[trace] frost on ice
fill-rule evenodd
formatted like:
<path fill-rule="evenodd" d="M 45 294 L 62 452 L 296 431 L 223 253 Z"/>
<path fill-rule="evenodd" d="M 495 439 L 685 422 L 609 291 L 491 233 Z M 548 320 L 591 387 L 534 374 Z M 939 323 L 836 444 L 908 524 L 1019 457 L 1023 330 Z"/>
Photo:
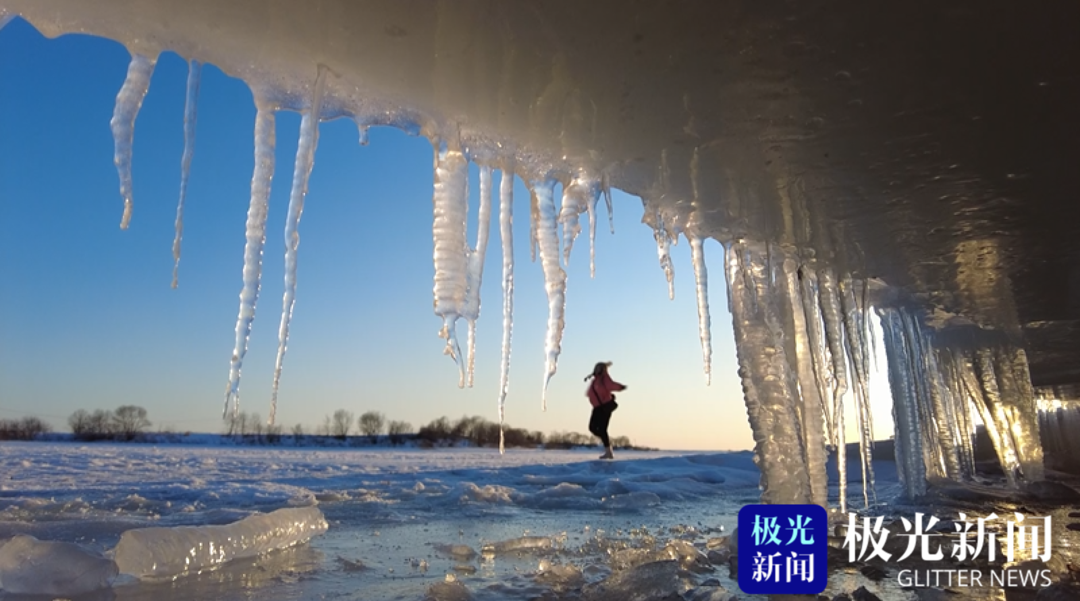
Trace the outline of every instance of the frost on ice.
<path fill-rule="evenodd" d="M 434 280 L 434 311 L 444 322 L 439 335 L 447 342 L 443 353 L 448 355 L 457 363 L 459 372 L 459 387 L 465 387 L 465 369 L 456 333 L 456 322 L 466 310 L 468 260 L 466 239 L 467 191 L 467 161 L 459 147 L 450 147 L 443 141 L 436 143 L 435 154 L 433 206 Z"/>
<path fill-rule="evenodd" d="M 126 230 L 130 222 L 133 204 L 131 163 L 135 120 L 147 92 L 157 59 L 138 54 L 134 54 L 129 65 L 126 78 L 117 96 L 113 116 L 110 123 L 115 143 L 114 161 L 120 178 L 120 191 L 125 204 L 120 228 Z"/>

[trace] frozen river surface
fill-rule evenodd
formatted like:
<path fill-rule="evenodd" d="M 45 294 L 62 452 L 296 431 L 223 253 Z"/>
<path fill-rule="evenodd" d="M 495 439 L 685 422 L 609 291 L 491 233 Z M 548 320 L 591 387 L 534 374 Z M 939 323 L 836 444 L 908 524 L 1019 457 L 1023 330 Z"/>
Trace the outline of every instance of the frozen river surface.
<path fill-rule="evenodd" d="M 74 542 L 109 556 L 124 531 L 135 528 L 219 525 L 286 507 L 318 506 L 330 528 L 309 542 L 255 558 L 238 560 L 216 570 L 158 582 L 142 582 L 122 575 L 112 589 L 90 597 L 105 599 L 406 599 L 580 599 L 633 598 L 653 586 L 690 596 L 709 580 L 737 593 L 726 565 L 711 566 L 704 556 L 735 526 L 739 507 L 758 501 L 758 472 L 749 453 L 622 452 L 614 462 L 597 461 L 595 450 L 511 450 L 502 456 L 490 449 L 295 448 L 194 445 L 7 443 L 0 447 L 0 539 L 26 533 L 41 540 Z M 627 569 L 656 559 L 677 559 L 683 564 L 652 573 Z"/>

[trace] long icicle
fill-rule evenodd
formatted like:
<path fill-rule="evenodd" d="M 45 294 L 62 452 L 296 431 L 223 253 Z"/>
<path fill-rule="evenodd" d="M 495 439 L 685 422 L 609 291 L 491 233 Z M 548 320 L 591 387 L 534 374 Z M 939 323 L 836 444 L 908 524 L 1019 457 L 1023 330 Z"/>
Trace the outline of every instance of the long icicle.
<path fill-rule="evenodd" d="M 191 162 L 194 150 L 197 115 L 197 106 L 202 64 L 192 59 L 189 63 L 189 70 L 186 89 L 184 115 L 184 149 L 182 154 L 180 191 L 175 222 L 175 236 L 172 249 L 174 261 L 174 267 L 171 288 L 176 289 L 178 285 L 178 271 L 181 252 L 181 245 L 183 230 L 183 213 L 188 183 Z"/>
<path fill-rule="evenodd" d="M 699 334 L 702 350 L 702 354 L 705 377 L 707 386 L 711 384 L 711 358 L 712 354 L 711 337 L 711 322 L 708 301 L 708 277 L 702 239 L 694 234 L 690 238 L 691 256 L 695 277 Z"/>
<path fill-rule="evenodd" d="M 467 272 L 468 268 L 466 234 L 466 221 L 468 204 L 467 179 L 468 164 L 460 148 L 456 144 L 452 147 L 441 141 L 437 141 L 435 151 L 433 203 L 433 214 L 434 310 L 436 315 L 443 318 L 443 326 L 438 335 L 447 342 L 443 353 L 451 356 L 457 365 L 459 373 L 459 388 L 463 388 L 465 383 L 465 366 L 456 333 L 456 322 L 464 310 L 467 285 Z"/>
<path fill-rule="evenodd" d="M 120 192 L 124 202 L 124 209 L 120 229 L 128 229 L 133 208 L 132 177 L 131 171 L 134 128 L 136 118 L 148 89 L 157 59 L 138 54 L 133 54 L 125 80 L 117 96 L 113 114 L 110 124 L 114 139 L 114 162 L 117 168 L 120 181 Z"/>
<path fill-rule="evenodd" d="M 504 431 L 505 400 L 508 393 L 511 346 L 513 319 L 514 265 L 512 220 L 513 216 L 513 189 L 514 175 L 513 166 L 509 165 L 502 168 L 500 187 L 500 232 L 502 247 L 503 326 L 498 406 L 500 430 L 500 454 L 505 453 Z"/>
<path fill-rule="evenodd" d="M 320 63 L 312 94 L 311 105 L 301 118 L 300 133 L 294 166 L 293 179 L 285 227 L 285 267 L 282 312 L 279 328 L 279 342 L 273 378 L 271 405 L 268 425 L 275 425 L 277 400 L 283 361 L 287 348 L 291 319 L 295 305 L 297 282 L 297 255 L 300 240 L 298 230 L 318 142 L 319 126 L 323 93 L 328 69 Z"/>
<path fill-rule="evenodd" d="M 595 248 L 597 217 L 597 204 L 600 197 L 594 196 L 587 204 L 587 208 L 589 220 L 589 234 L 590 256 L 590 278 L 595 278 Z"/>
<path fill-rule="evenodd" d="M 263 249 L 266 236 L 265 228 L 268 210 L 268 204 L 274 168 L 275 130 L 275 109 L 258 92 L 255 99 L 257 108 L 254 139 L 255 153 L 255 163 L 251 186 L 250 204 L 247 216 L 244 255 L 243 278 L 234 349 L 231 359 L 229 381 L 227 385 L 223 418 L 227 415 L 230 400 L 233 404 L 233 416 L 239 415 L 239 389 L 242 363 L 247 351 L 260 287 Z"/>
<path fill-rule="evenodd" d="M 537 232 L 538 243 L 548 302 L 548 317 L 545 341 L 545 373 L 542 396 L 542 409 L 546 412 L 546 394 L 548 385 L 557 370 L 558 357 L 561 351 L 561 341 L 565 323 L 564 319 L 566 282 L 566 272 L 559 266 L 559 243 L 557 233 L 556 210 L 553 196 L 555 180 L 545 178 L 533 181 L 530 187 L 539 213 Z"/>
<path fill-rule="evenodd" d="M 836 447 L 839 482 L 839 496 L 841 513 L 846 512 L 847 502 L 847 493 L 846 436 L 843 399 L 848 390 L 848 384 L 843 341 L 843 329 L 837 281 L 831 268 L 824 268 L 818 272 L 818 291 L 823 320 L 825 337 L 832 363 L 833 383 L 833 400 L 831 411 L 833 416 L 834 442 Z"/>
<path fill-rule="evenodd" d="M 468 324 L 467 359 L 467 386 L 472 388 L 474 379 L 476 325 L 480 312 L 480 296 L 485 258 L 490 226 L 491 210 L 491 185 L 492 167 L 482 165 L 479 169 L 480 191 L 477 237 L 476 247 L 468 252 L 467 291 L 463 314 Z"/>

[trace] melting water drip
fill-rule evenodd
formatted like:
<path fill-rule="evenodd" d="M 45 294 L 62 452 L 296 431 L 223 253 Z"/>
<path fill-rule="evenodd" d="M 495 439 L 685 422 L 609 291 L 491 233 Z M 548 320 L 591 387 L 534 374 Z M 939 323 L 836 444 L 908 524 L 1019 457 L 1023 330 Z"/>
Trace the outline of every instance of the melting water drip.
<path fill-rule="evenodd" d="M 257 109 L 254 140 L 255 154 L 255 165 L 252 178 L 250 202 L 246 225 L 243 274 L 243 285 L 240 295 L 240 305 L 236 328 L 236 339 L 230 365 L 229 381 L 227 385 L 223 417 L 227 414 L 231 400 L 234 417 L 239 413 L 239 388 L 242 363 L 247 351 L 260 287 L 263 249 L 265 244 L 269 194 L 274 171 L 275 125 L 275 107 L 265 97 L 257 93 L 255 99 Z"/>
<path fill-rule="evenodd" d="M 181 180 L 175 227 L 176 232 L 173 245 L 174 268 L 171 286 L 174 290 L 178 285 L 178 271 L 181 252 L 181 244 L 183 229 L 183 212 L 189 178 L 191 161 L 193 157 L 197 116 L 197 105 L 201 76 L 202 64 L 193 60 L 188 63 L 189 69 L 186 87 L 184 117 L 184 148 L 181 161 Z"/>
<path fill-rule="evenodd" d="M 467 293 L 463 317 L 467 320 L 469 329 L 468 334 L 467 366 L 468 386 L 473 387 L 475 359 L 475 343 L 476 323 L 480 313 L 481 300 L 480 295 L 484 264 L 491 220 L 491 183 L 492 167 L 482 165 L 479 170 L 480 188 L 480 203 L 478 217 L 477 242 L 475 248 L 468 250 Z"/>
<path fill-rule="evenodd" d="M 555 180 L 546 178 L 533 181 L 530 187 L 531 195 L 538 212 L 537 235 L 548 303 L 548 317 L 545 341 L 545 374 L 542 393 L 542 407 L 546 412 L 546 395 L 549 382 L 556 372 L 564 326 L 565 298 L 567 276 L 559 264 L 559 242 L 557 234 L 556 210 L 554 200 L 554 192 Z"/>
<path fill-rule="evenodd" d="M 318 142 L 319 124 L 326 77 L 328 70 L 324 65 L 319 65 L 309 109 L 301 115 L 300 134 L 294 168 L 292 185 L 285 228 L 285 268 L 282 313 L 279 329 L 279 342 L 273 378 L 271 408 L 268 422 L 271 426 L 275 423 L 278 392 L 283 362 L 287 347 L 291 318 L 295 304 L 297 268 L 297 255 L 299 244 L 298 230 Z"/>
<path fill-rule="evenodd" d="M 157 58 L 151 58 L 138 54 L 133 54 L 125 80 L 117 96 L 113 116 L 110 122 L 115 144 L 114 161 L 118 171 L 120 182 L 120 192 L 124 202 L 124 210 L 120 227 L 126 230 L 129 225 L 133 206 L 131 164 L 135 120 L 148 89 Z"/>
<path fill-rule="evenodd" d="M 436 144 L 433 203 L 434 213 L 433 221 L 434 263 L 435 268 L 434 285 L 434 307 L 436 315 L 443 318 L 444 324 L 439 334 L 446 342 L 445 352 L 457 363 L 459 371 L 459 387 L 465 387 L 465 369 L 456 333 L 456 322 L 465 309 L 468 263 L 466 249 L 467 181 L 467 161 L 459 148 L 451 148 L 441 141 Z"/>
<path fill-rule="evenodd" d="M 505 401 L 509 387 L 509 376 L 513 319 L 514 270 L 513 234 L 512 230 L 514 173 L 512 163 L 502 168 L 500 183 L 500 202 L 499 213 L 502 254 L 503 328 L 502 336 L 500 370 L 500 382 L 498 400 L 498 407 L 500 430 L 500 454 L 505 453 L 504 427 Z"/>

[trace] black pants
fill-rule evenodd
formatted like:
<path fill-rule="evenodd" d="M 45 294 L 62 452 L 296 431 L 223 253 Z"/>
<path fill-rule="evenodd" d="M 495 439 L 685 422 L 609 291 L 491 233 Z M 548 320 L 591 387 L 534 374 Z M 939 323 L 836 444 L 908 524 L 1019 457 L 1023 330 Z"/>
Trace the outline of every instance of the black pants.
<path fill-rule="evenodd" d="M 614 399 L 610 402 L 602 404 L 593 408 L 589 424 L 589 431 L 596 436 L 599 437 L 606 448 L 611 446 L 609 436 L 607 431 L 612 413 L 617 407 Z"/>

